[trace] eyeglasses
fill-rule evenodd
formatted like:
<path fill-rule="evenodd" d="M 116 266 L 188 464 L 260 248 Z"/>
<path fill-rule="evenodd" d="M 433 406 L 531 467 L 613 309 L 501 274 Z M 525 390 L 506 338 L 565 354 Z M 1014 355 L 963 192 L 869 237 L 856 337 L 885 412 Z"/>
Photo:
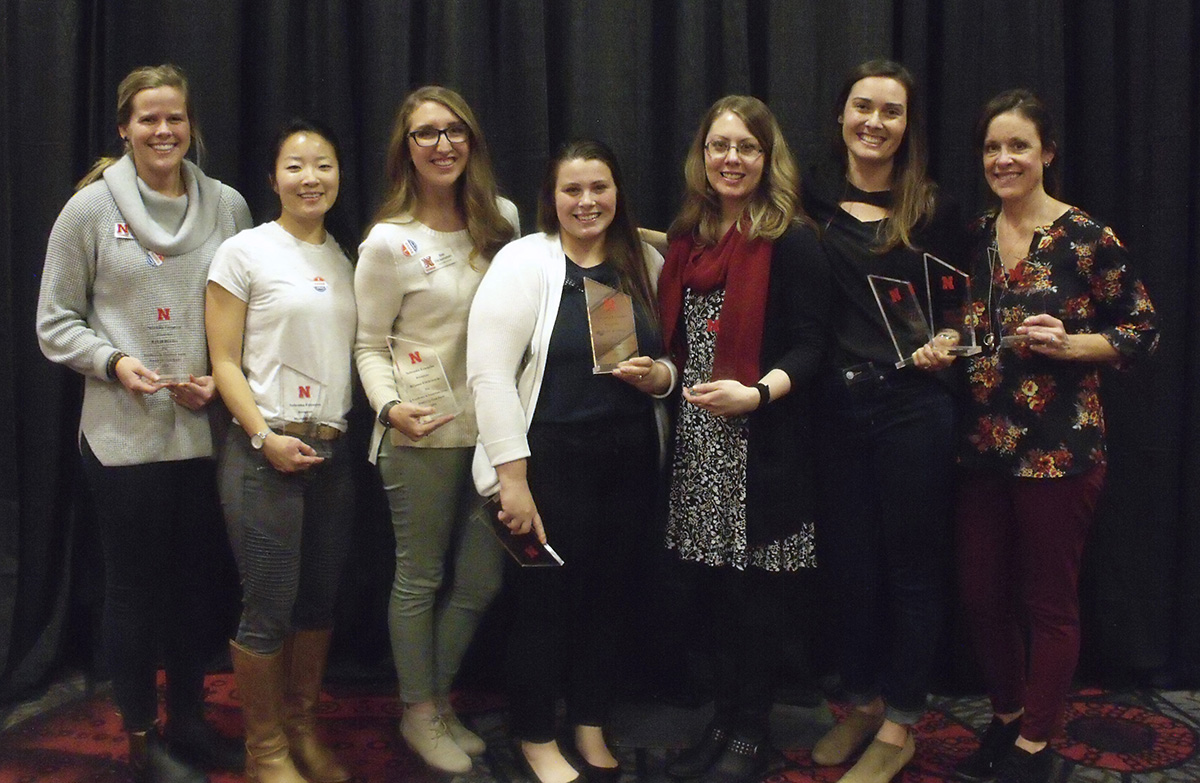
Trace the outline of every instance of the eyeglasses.
<path fill-rule="evenodd" d="M 725 157 L 731 149 L 735 149 L 739 157 L 746 160 L 754 160 L 763 154 L 764 150 L 756 141 L 744 140 L 735 145 L 725 139 L 715 139 L 705 143 L 704 148 L 711 157 L 718 158 Z"/>
<path fill-rule="evenodd" d="M 437 145 L 443 134 L 449 143 L 454 144 L 464 143 L 468 140 L 470 133 L 469 128 L 463 124 L 456 124 L 440 130 L 432 127 L 423 127 L 409 133 L 408 135 L 419 147 L 432 147 Z"/>

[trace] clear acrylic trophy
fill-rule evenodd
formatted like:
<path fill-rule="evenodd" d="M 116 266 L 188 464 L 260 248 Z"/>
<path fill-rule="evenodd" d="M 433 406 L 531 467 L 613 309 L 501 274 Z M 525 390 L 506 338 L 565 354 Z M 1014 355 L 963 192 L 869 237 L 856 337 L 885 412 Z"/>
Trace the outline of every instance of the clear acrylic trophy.
<path fill-rule="evenodd" d="M 912 365 L 912 353 L 931 340 L 933 336 L 919 302 L 913 285 L 909 281 L 869 274 L 867 278 L 881 313 L 890 338 L 897 354 L 896 369 Z"/>
<path fill-rule="evenodd" d="M 956 356 L 971 356 L 983 351 L 977 337 L 978 317 L 974 310 L 970 275 L 929 253 L 924 253 L 927 300 L 929 304 L 929 328 L 935 342 L 950 354 Z"/>
<path fill-rule="evenodd" d="M 423 406 L 434 408 L 434 413 L 422 418 L 422 422 L 448 415 L 456 416 L 463 411 L 454 395 L 443 365 L 437 352 L 433 347 L 400 336 L 388 336 L 388 345 L 391 352 L 396 379 L 400 385 L 404 401 Z"/>
<path fill-rule="evenodd" d="M 611 373 L 619 363 L 638 355 L 638 348 L 632 299 L 629 295 L 588 278 L 584 278 L 584 287 L 587 305 L 590 336 L 594 363 L 593 374 Z"/>

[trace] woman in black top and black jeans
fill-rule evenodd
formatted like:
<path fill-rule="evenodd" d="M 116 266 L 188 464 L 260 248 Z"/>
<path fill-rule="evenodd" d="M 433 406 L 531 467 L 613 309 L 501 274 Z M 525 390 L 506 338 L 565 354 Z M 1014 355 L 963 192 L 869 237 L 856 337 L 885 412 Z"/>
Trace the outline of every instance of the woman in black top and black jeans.
<path fill-rule="evenodd" d="M 809 199 L 810 213 L 820 226 L 833 275 L 832 344 L 821 397 L 826 499 L 818 530 L 818 556 L 839 597 L 841 678 L 855 709 L 814 746 L 813 760 L 822 765 L 843 765 L 861 746 L 871 743 L 843 781 L 886 783 L 908 763 L 914 752 L 911 728 L 924 712 L 930 668 L 943 624 L 950 539 L 949 510 L 954 413 L 950 388 L 935 374 L 912 367 L 896 368 L 898 346 L 894 343 L 867 276 L 876 275 L 909 282 L 922 299 L 925 291 L 924 252 L 929 252 L 952 264 L 960 255 L 962 229 L 926 175 L 924 142 L 912 77 L 899 63 L 872 60 L 857 67 L 846 81 L 837 103 L 842 173 Z"/>

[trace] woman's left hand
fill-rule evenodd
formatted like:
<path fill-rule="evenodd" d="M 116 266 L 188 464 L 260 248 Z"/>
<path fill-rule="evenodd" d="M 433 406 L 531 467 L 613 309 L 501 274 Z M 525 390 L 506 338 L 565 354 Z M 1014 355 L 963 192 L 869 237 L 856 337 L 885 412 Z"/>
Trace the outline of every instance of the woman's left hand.
<path fill-rule="evenodd" d="M 215 394 L 216 387 L 212 376 L 208 375 L 200 377 L 189 375 L 189 381 L 170 386 L 170 396 L 173 402 L 192 411 L 199 411 L 211 402 Z"/>
<path fill-rule="evenodd" d="M 715 415 L 725 417 L 744 414 L 756 409 L 760 402 L 760 394 L 756 388 L 746 386 L 735 380 L 722 379 L 683 388 L 683 397 L 688 402 Z"/>
<path fill-rule="evenodd" d="M 1032 351 L 1047 357 L 1063 359 L 1069 358 L 1071 347 L 1070 337 L 1066 332 L 1062 321 L 1048 314 L 1039 314 L 1028 317 L 1016 330 L 1016 334 L 1028 337 L 1027 347 Z"/>
<path fill-rule="evenodd" d="M 666 392 L 670 382 L 670 372 L 648 356 L 638 356 L 619 363 L 613 371 L 613 376 L 626 382 L 643 392 L 649 394 L 662 394 Z"/>

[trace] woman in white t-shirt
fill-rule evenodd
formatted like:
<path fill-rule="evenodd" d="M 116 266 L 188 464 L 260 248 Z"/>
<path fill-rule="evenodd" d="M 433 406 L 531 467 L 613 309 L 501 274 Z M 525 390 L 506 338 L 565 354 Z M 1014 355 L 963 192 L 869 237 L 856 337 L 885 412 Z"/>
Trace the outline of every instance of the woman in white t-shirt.
<path fill-rule="evenodd" d="M 411 92 L 399 107 L 387 156 L 388 191 L 361 249 L 354 282 L 360 315 L 354 353 L 362 383 L 377 417 L 368 458 L 377 465 L 388 497 L 397 546 L 395 577 L 389 608 L 389 629 L 404 710 L 399 729 L 403 738 L 431 767 L 458 774 L 471 769 L 470 756 L 484 752 L 484 742 L 458 720 L 448 701 L 449 690 L 480 619 L 500 586 L 503 552 L 476 515 L 481 502 L 471 484 L 471 460 L 478 433 L 465 370 L 467 315 L 476 290 L 497 250 L 520 233 L 514 204 L 499 197 L 482 129 L 462 96 L 444 87 L 426 86 Z M 404 383 L 418 372 L 436 375 L 441 367 L 451 393 L 435 401 Z M 443 586 L 446 562 L 453 562 L 452 582 Z"/>
<path fill-rule="evenodd" d="M 351 401 L 351 359 L 356 322 L 352 265 L 324 223 L 340 189 L 339 156 L 333 134 L 311 123 L 297 120 L 285 127 L 276 143 L 271 183 L 282 204 L 279 219 L 242 232 L 221 245 L 210 268 L 206 302 L 206 322 L 214 379 L 238 426 L 230 427 L 219 462 L 219 491 L 243 587 L 243 613 L 231 651 L 246 724 L 247 780 L 334 782 L 352 777 L 314 733 L 314 715 L 331 634 L 336 590 L 348 547 L 353 488 L 344 435 Z"/>

